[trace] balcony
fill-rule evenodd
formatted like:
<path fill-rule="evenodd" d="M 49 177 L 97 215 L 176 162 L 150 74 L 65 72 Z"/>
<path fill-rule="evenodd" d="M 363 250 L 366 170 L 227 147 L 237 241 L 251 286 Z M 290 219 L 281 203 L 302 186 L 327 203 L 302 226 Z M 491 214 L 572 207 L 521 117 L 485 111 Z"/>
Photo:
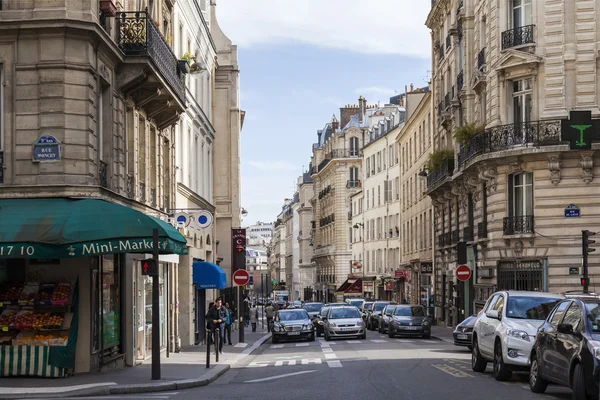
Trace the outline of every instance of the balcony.
<path fill-rule="evenodd" d="M 534 43 L 534 29 L 535 25 L 529 25 L 525 26 L 518 27 L 502 32 L 501 37 L 501 45 L 503 50 L 520 46 Z"/>
<path fill-rule="evenodd" d="M 318 170 L 319 172 L 323 169 L 324 169 L 327 164 L 331 161 L 331 158 L 327 158 L 327 154 L 326 157 L 326 158 L 320 162 L 318 166 Z"/>
<path fill-rule="evenodd" d="M 477 68 L 480 72 L 481 71 L 486 63 L 486 52 L 485 54 L 486 47 L 482 48 L 478 54 L 477 59 Z"/>
<path fill-rule="evenodd" d="M 463 228 L 463 240 L 468 242 L 474 240 L 474 235 L 473 228 L 472 226 L 468 226 Z"/>
<path fill-rule="evenodd" d="M 99 163 L 98 174 L 100 187 L 101 186 L 105 188 L 108 188 L 108 180 L 107 176 L 108 170 L 108 164 L 102 161 L 99 161 Z"/>
<path fill-rule="evenodd" d="M 525 215 L 523 216 L 517 216 L 505 217 L 503 220 L 503 231 L 504 235 L 529 234 L 534 234 L 534 219 L 533 215 Z"/>
<path fill-rule="evenodd" d="M 460 240 L 460 236 L 459 229 L 455 229 L 457 230 L 452 231 L 452 237 L 451 235 L 452 242 L 451 242 L 453 245 L 459 242 Z"/>
<path fill-rule="evenodd" d="M 319 173 L 330 161 L 334 159 L 347 158 L 358 158 L 362 157 L 362 150 L 356 149 L 336 149 L 324 155 L 325 157 L 318 166 Z"/>
<path fill-rule="evenodd" d="M 457 90 L 460 91 L 462 90 L 464 83 L 464 72 L 465 71 L 461 70 L 457 77 Z"/>
<path fill-rule="evenodd" d="M 434 171 L 429 171 L 427 175 L 427 189 L 430 190 L 434 188 L 441 182 L 449 176 L 451 176 L 454 170 L 454 160 L 450 159 L 441 166 L 438 170 Z"/>
<path fill-rule="evenodd" d="M 0 184 L 4 183 L 4 152 L 2 151 L 0 151 Z"/>
<path fill-rule="evenodd" d="M 555 145 L 560 144 L 561 120 L 552 120 L 550 121 L 532 121 L 525 123 L 503 125 L 494 127 L 487 129 L 482 133 L 471 138 L 468 144 L 461 146 L 458 155 L 458 163 L 460 169 L 469 161 L 478 155 L 491 153 L 524 147 L 537 147 Z"/>
<path fill-rule="evenodd" d="M 148 117 L 156 121 L 158 128 L 162 129 L 176 122 L 186 106 L 185 88 L 182 74 L 178 67 L 178 59 L 172 51 L 167 42 L 146 11 L 119 13 L 116 18 L 117 44 L 126 57 L 124 65 L 120 68 L 117 80 L 119 88 L 127 97 L 131 97 L 137 105 L 145 110 Z"/>
<path fill-rule="evenodd" d="M 348 180 L 347 183 L 346 188 L 349 189 L 359 188 L 362 186 L 360 180 Z"/>
<path fill-rule="evenodd" d="M 478 239 L 486 239 L 487 237 L 487 221 L 483 221 L 478 223 Z"/>

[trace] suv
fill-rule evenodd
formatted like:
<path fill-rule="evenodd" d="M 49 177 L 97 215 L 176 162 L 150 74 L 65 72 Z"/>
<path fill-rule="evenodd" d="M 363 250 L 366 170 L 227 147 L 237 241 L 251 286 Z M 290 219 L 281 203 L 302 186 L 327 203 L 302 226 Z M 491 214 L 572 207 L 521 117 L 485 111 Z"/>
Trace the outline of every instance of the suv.
<path fill-rule="evenodd" d="M 486 304 L 482 314 L 476 322 L 473 331 L 472 368 L 474 372 L 484 372 L 488 362 L 493 362 L 493 374 L 496 380 L 503 381 L 510 379 L 513 370 L 528 370 L 530 353 L 538 328 L 550 313 L 556 304 L 566 296 L 548 293 L 523 291 L 501 291 L 493 294 Z"/>
<path fill-rule="evenodd" d="M 573 391 L 573 398 L 579 399 L 596 398 L 599 391 L 597 378 L 600 370 L 600 341 L 600 296 L 593 294 L 584 294 L 580 295 L 566 294 L 567 299 L 559 303 L 539 329 L 530 355 L 531 367 L 529 381 L 532 392 L 544 393 L 549 382 L 571 387 Z"/>

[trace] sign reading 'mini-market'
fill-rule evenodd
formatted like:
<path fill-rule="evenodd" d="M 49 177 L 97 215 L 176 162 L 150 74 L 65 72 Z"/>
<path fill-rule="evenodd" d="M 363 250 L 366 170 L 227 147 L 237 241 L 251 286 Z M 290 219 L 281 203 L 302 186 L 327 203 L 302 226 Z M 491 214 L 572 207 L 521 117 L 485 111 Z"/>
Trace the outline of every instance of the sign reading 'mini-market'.
<path fill-rule="evenodd" d="M 585 149 L 591 149 L 593 141 L 600 141 L 600 120 L 592 119 L 591 111 L 571 111 L 569 120 L 561 120 L 561 140 L 570 142 L 570 149 L 584 150 Z"/>
<path fill-rule="evenodd" d="M 0 258 L 66 258 L 83 257 L 108 254 L 129 253 L 151 253 L 153 249 L 152 239 L 142 238 L 133 238 L 129 239 L 125 239 L 58 245 L 31 243 L 0 244 Z M 187 255 L 187 245 L 170 239 L 161 239 L 159 242 L 159 252 Z"/>

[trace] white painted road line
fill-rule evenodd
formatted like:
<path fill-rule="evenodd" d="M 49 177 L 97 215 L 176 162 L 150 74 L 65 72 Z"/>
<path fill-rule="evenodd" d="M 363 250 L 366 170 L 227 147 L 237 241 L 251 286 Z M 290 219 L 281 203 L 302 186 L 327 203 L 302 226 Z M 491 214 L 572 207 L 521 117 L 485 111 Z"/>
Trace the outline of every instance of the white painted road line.
<path fill-rule="evenodd" d="M 333 353 L 325 353 L 324 355 L 326 359 L 334 359 L 338 357 Z"/>
<path fill-rule="evenodd" d="M 234 345 L 234 347 L 243 348 L 247 347 L 247 343 L 236 343 L 238 344 Z"/>
<path fill-rule="evenodd" d="M 331 368 L 341 368 L 342 366 L 341 362 L 338 360 L 333 360 L 331 361 L 327 361 L 328 366 Z"/>
<path fill-rule="evenodd" d="M 309 346 L 309 343 L 296 343 L 296 347 L 305 347 Z"/>
<path fill-rule="evenodd" d="M 273 349 L 282 348 L 285 346 L 282 344 L 280 345 L 271 345 L 271 347 L 269 348 Z"/>
<path fill-rule="evenodd" d="M 385 343 L 389 342 L 387 340 L 377 339 L 375 340 L 371 340 L 371 342 L 376 343 Z"/>
<path fill-rule="evenodd" d="M 302 371 L 291 373 L 274 376 L 266 378 L 257 379 L 253 380 L 245 381 L 245 383 L 255 383 L 283 378 L 289 377 L 292 376 L 304 374 L 315 372 L 317 372 L 317 370 L 310 370 L 308 371 Z"/>
<path fill-rule="evenodd" d="M 348 341 L 347 342 L 347 343 L 352 344 L 359 344 L 363 343 L 359 340 L 350 340 Z"/>
<path fill-rule="evenodd" d="M 333 349 L 329 348 L 322 348 L 322 352 L 325 353 L 332 353 L 333 351 Z"/>
<path fill-rule="evenodd" d="M 398 342 L 405 343 L 412 343 L 415 341 L 410 340 L 400 339 L 395 340 Z"/>

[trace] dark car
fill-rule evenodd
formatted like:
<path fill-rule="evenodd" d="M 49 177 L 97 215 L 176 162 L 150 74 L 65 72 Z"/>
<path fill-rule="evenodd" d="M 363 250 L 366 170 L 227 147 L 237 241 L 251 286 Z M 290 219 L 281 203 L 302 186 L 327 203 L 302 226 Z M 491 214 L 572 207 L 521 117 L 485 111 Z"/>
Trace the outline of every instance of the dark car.
<path fill-rule="evenodd" d="M 378 325 L 377 323 L 379 333 L 386 333 L 388 329 L 390 320 L 392 319 L 392 315 L 394 310 L 396 306 L 395 304 L 388 304 L 383 310 L 379 316 L 378 317 Z"/>
<path fill-rule="evenodd" d="M 324 322 L 323 318 L 331 307 L 332 306 L 324 305 L 320 310 L 319 314 L 316 315 L 312 320 L 316 333 L 317 336 L 321 336 L 324 335 Z"/>
<path fill-rule="evenodd" d="M 368 312 L 366 319 L 366 325 L 368 330 L 376 330 L 378 327 L 378 320 L 379 316 L 385 307 L 389 304 L 392 304 L 388 301 L 375 301 L 372 305 Z"/>
<path fill-rule="evenodd" d="M 388 332 L 388 336 L 392 338 L 398 335 L 413 336 L 420 336 L 430 340 L 432 320 L 430 316 L 428 316 L 424 307 L 420 305 L 398 305 L 394 310 L 389 325 Z"/>
<path fill-rule="evenodd" d="M 312 319 L 318 315 L 320 314 L 321 308 L 325 305 L 322 303 L 315 302 L 313 303 L 305 303 L 303 307 L 304 310 L 306 310 L 310 318 Z"/>
<path fill-rule="evenodd" d="M 456 327 L 453 333 L 454 343 L 457 346 L 466 346 L 470 350 L 472 350 L 472 340 L 473 328 L 477 319 L 477 315 L 472 315 L 456 326 Z"/>
<path fill-rule="evenodd" d="M 363 301 L 362 308 L 358 310 L 361 312 L 362 319 L 365 321 L 366 321 L 369 311 L 373 303 L 373 301 L 365 301 L 364 303 Z"/>
<path fill-rule="evenodd" d="M 292 339 L 307 339 L 310 341 L 315 341 L 315 330 L 313 324 L 305 310 L 301 309 L 292 309 L 288 310 L 278 310 L 273 326 L 272 339 L 272 343 L 277 343 L 281 340 Z"/>
<path fill-rule="evenodd" d="M 600 367 L 600 296 L 584 296 L 578 297 L 572 296 L 558 303 L 538 330 L 530 356 L 531 365 L 529 382 L 532 392 L 544 393 L 549 382 L 570 387 L 573 391 L 573 399 L 597 399 L 599 391 L 598 383 Z"/>

